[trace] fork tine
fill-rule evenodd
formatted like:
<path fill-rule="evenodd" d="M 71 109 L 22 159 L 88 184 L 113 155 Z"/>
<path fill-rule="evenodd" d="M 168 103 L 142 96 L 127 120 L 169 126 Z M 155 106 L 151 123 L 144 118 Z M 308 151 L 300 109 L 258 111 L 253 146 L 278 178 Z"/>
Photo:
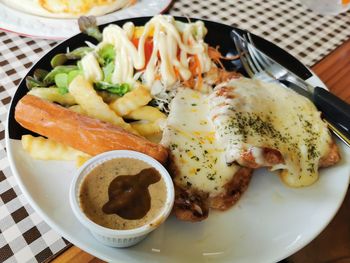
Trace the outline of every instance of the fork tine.
<path fill-rule="evenodd" d="M 265 74 L 259 76 L 260 79 L 267 81 L 276 80 L 276 78 L 274 74 L 270 70 L 272 63 L 269 59 L 262 55 L 258 49 L 256 48 L 253 40 L 250 33 L 248 32 L 247 31 L 245 38 L 246 42 L 247 40 L 247 45 L 249 49 L 251 57 L 252 57 L 257 65 L 259 65 L 260 72 L 258 73 L 263 73 Z"/>
<path fill-rule="evenodd" d="M 251 78 L 258 78 L 265 81 L 269 82 L 275 79 L 273 75 L 268 69 L 271 63 L 267 60 L 262 57 L 259 53 L 255 47 L 249 32 L 246 32 L 242 37 L 238 32 L 232 31 L 235 45 L 240 56 L 241 61 L 245 70 Z"/>
<path fill-rule="evenodd" d="M 243 66 L 247 73 L 251 78 L 254 77 L 254 69 L 252 69 L 250 64 L 247 59 L 247 53 L 248 53 L 246 49 L 243 45 L 242 40 L 237 36 L 235 32 L 233 33 L 235 33 L 233 37 L 234 42 L 239 55 L 240 55 L 240 59 L 243 65 Z"/>
<path fill-rule="evenodd" d="M 258 71 L 254 73 L 257 74 L 260 72 L 264 71 L 264 65 L 261 65 L 261 64 L 258 57 L 256 56 L 256 52 L 255 48 L 251 45 L 250 44 L 248 40 L 247 41 L 247 37 L 245 34 L 244 39 L 246 41 L 249 54 L 257 70 Z M 249 34 L 248 37 L 249 39 Z"/>
<path fill-rule="evenodd" d="M 262 67 L 264 69 L 265 69 L 271 65 L 271 62 L 268 60 L 263 56 L 260 53 L 255 47 L 255 45 L 250 33 L 248 31 L 247 33 L 248 43 L 250 43 L 250 50 L 258 62 Z"/>
<path fill-rule="evenodd" d="M 244 54 L 247 61 L 253 73 L 253 75 L 255 75 L 259 73 L 261 69 L 260 65 L 258 64 L 252 55 L 249 50 L 249 46 L 247 41 L 245 40 L 247 39 L 241 39 L 241 43 L 245 51 Z"/>
<path fill-rule="evenodd" d="M 260 73 L 264 71 L 264 65 L 261 65 L 254 55 L 255 51 L 253 46 L 251 46 L 247 38 L 247 37 L 251 37 L 250 36 L 249 32 L 247 32 L 242 36 L 238 33 L 234 31 L 232 31 L 237 49 L 241 51 L 240 55 L 242 63 L 248 74 L 251 78 L 253 78 Z"/>

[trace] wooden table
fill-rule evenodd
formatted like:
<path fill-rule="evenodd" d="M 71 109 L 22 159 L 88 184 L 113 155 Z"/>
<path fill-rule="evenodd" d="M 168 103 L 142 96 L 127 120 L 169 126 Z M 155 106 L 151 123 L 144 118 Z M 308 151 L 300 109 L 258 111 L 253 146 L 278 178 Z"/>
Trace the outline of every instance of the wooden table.
<path fill-rule="evenodd" d="M 342 206 L 335 217 L 325 230 L 313 241 L 304 248 L 284 261 L 294 263 L 318 263 L 325 262 L 350 263 L 350 190 L 349 190 Z M 350 39 L 321 61 L 311 68 L 322 80 L 332 92 L 350 103 Z M 97 263 L 102 261 L 74 246 L 70 248 L 53 260 L 54 263 L 72 262 L 79 263 Z"/>

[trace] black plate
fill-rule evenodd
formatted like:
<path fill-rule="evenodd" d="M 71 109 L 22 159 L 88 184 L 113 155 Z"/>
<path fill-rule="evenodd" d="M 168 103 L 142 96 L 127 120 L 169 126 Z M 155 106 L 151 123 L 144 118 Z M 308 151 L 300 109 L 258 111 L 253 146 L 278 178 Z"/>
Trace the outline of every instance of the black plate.
<path fill-rule="evenodd" d="M 307 79 L 312 76 L 312 73 L 299 61 L 287 52 L 268 41 L 258 36 L 252 34 L 254 42 L 258 48 L 302 78 Z M 227 54 L 232 55 L 237 54 L 234 43 L 230 36 L 230 33 L 233 29 L 239 32 L 244 32 L 243 30 L 226 25 L 210 21 L 203 20 L 208 30 L 205 40 L 209 45 L 214 47 L 219 46 L 221 53 L 225 55 Z M 50 62 L 53 56 L 59 53 L 65 53 L 68 47 L 71 50 L 86 45 L 84 41 L 89 41 L 93 43 L 97 43 L 96 40 L 84 34 L 80 33 L 64 41 L 56 46 L 38 61 L 29 71 L 26 76 L 32 76 L 35 69 L 39 68 L 49 70 L 51 69 Z M 21 82 L 12 100 L 8 121 L 9 135 L 9 139 L 21 139 L 21 136 L 25 134 L 33 134 L 33 133 L 25 129 L 16 122 L 14 118 L 14 113 L 15 107 L 18 102 L 28 91 L 25 84 L 25 77 Z M 141 26 L 148 22 L 153 17 L 141 17 L 139 18 L 125 19 L 106 24 L 100 26 L 101 30 L 109 24 L 116 24 L 120 26 L 127 22 L 132 21 L 136 26 Z M 246 75 L 246 74 L 239 60 L 232 62 L 225 61 L 224 64 L 227 70 L 236 70 Z M 174 17 L 178 20 L 187 22 L 189 18 L 179 17 Z M 199 19 L 191 19 L 191 21 L 195 21 Z"/>

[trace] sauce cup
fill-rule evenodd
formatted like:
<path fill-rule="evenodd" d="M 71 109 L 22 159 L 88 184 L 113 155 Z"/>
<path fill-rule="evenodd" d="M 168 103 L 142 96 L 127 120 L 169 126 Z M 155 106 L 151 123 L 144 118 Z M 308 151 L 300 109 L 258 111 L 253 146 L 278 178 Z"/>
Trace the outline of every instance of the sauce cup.
<path fill-rule="evenodd" d="M 126 150 L 117 150 L 100 154 L 87 161 L 77 172 L 74 177 L 70 187 L 70 205 L 75 215 L 82 225 L 86 227 L 98 241 L 108 246 L 115 247 L 128 247 L 136 244 L 145 238 L 149 233 L 157 228 L 160 224 L 164 222 L 171 212 L 174 201 L 174 188 L 172 180 L 168 172 L 158 161 L 147 155 L 138 152 Z M 79 194 L 81 185 L 85 177 L 96 167 L 107 161 L 119 158 L 129 158 L 139 160 L 144 162 L 158 171 L 166 186 L 166 201 L 163 207 L 157 216 L 152 220 L 144 225 L 137 228 L 122 230 L 117 230 L 104 227 L 90 220 L 86 214 L 82 210 L 80 203 Z"/>

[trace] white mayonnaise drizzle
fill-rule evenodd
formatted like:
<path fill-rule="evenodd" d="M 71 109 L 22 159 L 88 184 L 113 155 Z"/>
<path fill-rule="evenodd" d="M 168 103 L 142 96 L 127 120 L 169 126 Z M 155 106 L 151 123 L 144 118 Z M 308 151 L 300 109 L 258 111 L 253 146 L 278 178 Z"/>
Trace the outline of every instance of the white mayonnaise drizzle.
<path fill-rule="evenodd" d="M 101 81 L 103 78 L 103 74 L 99 64 L 93 52 L 87 54 L 82 58 L 81 63 L 83 70 L 84 76 L 88 81 L 95 82 Z"/>
<path fill-rule="evenodd" d="M 134 70 L 144 70 L 143 79 L 146 86 L 150 87 L 155 80 L 157 73 L 159 73 L 163 85 L 170 86 L 174 84 L 177 80 L 176 71 L 178 71 L 183 80 L 187 80 L 191 77 L 191 73 L 189 69 L 188 55 L 196 55 L 199 61 L 202 73 L 209 71 L 212 65 L 212 63 L 208 55 L 208 47 L 203 39 L 207 31 L 202 21 L 197 21 L 193 23 L 183 23 L 176 21 L 170 16 L 158 15 L 151 19 L 145 26 L 142 34 L 139 39 L 138 47 L 136 48 L 132 42 L 135 26 L 130 22 L 126 23 L 122 28 L 117 25 L 109 25 L 103 31 L 103 40 L 99 47 L 108 44 L 114 45 L 116 54 L 115 63 L 115 68 L 112 77 L 112 83 L 132 83 L 135 81 L 133 77 Z M 146 40 L 150 37 L 153 31 L 153 48 L 150 59 L 146 66 L 144 45 Z M 178 49 L 180 53 L 178 58 Z"/>

